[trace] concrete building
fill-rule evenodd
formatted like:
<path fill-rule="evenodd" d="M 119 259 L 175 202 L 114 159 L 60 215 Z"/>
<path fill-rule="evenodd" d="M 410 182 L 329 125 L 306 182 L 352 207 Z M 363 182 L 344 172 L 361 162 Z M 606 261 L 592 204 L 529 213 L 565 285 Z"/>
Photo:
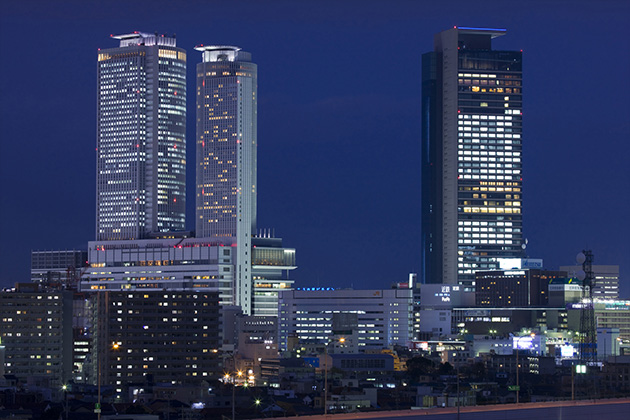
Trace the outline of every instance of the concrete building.
<path fill-rule="evenodd" d="M 619 335 L 618 336 L 624 344 L 630 342 L 630 300 L 595 300 L 594 307 L 596 326 L 599 329 L 619 330 Z"/>
<path fill-rule="evenodd" d="M 94 323 L 96 329 L 92 352 L 100 363 L 93 363 L 93 378 L 99 377 L 98 367 L 103 384 L 113 386 L 116 398 L 124 400 L 128 394 L 128 388 L 134 385 L 152 385 L 158 383 L 169 383 L 173 385 L 197 385 L 204 381 L 215 379 L 222 375 L 218 353 L 220 346 L 221 324 L 218 293 L 189 291 L 160 290 L 102 292 L 93 294 L 94 304 Z"/>
<path fill-rule="evenodd" d="M 81 283 L 82 291 L 161 290 L 190 290 L 218 292 L 221 304 L 228 305 L 233 303 L 233 259 L 234 247 L 225 245 L 218 240 L 187 238 L 162 239 L 127 241 L 90 241 L 88 247 L 90 269 L 85 274 Z"/>
<path fill-rule="evenodd" d="M 544 331 L 551 330 L 577 330 L 579 326 L 579 316 L 577 316 L 577 323 L 573 324 L 576 318 L 571 319 L 570 312 L 575 312 L 562 308 L 539 307 L 519 308 L 452 308 L 452 334 L 467 334 L 482 335 L 493 334 L 501 336 L 525 329 Z"/>
<path fill-rule="evenodd" d="M 129 241 L 93 241 L 88 243 L 88 257 L 90 267 L 85 271 L 81 284 L 81 290 L 135 290 L 154 289 L 218 291 L 221 305 L 235 305 L 234 259 L 237 247 L 232 244 L 230 238 L 182 238 L 152 239 Z M 252 269 L 253 294 L 249 295 L 252 301 L 250 305 L 254 314 L 258 316 L 277 316 L 278 306 L 278 291 L 291 289 L 293 282 L 289 277 L 289 272 L 295 269 L 295 249 L 282 247 L 282 240 L 278 238 L 262 238 L 254 237 L 250 254 L 253 262 Z"/>
<path fill-rule="evenodd" d="M 562 271 L 552 271 L 536 269 L 521 269 L 519 270 L 508 270 L 476 271 L 475 276 L 475 282 L 476 306 L 503 307 L 513 307 L 546 306 L 549 302 L 549 285 L 552 280 L 567 277 L 567 273 Z"/>
<path fill-rule="evenodd" d="M 96 240 L 117 240 L 144 239 L 157 232 L 183 231 L 185 227 L 186 189 L 186 51 L 176 47 L 176 38 L 172 36 L 135 32 L 111 37 L 120 41 L 119 47 L 99 50 L 97 71 L 97 199 Z"/>
<path fill-rule="evenodd" d="M 278 295 L 280 291 L 292 289 L 294 281 L 290 279 L 290 271 L 297 269 L 295 248 L 283 248 L 281 238 L 273 238 L 261 231 L 256 237 L 252 238 L 252 245 L 251 254 L 253 287 L 252 302 L 252 314 L 256 316 L 278 316 Z"/>
<path fill-rule="evenodd" d="M 56 287 L 62 285 L 67 288 L 71 288 L 76 287 L 79 280 L 88 263 L 88 255 L 86 250 L 33 250 L 31 253 L 31 281 L 45 285 L 47 287 Z"/>
<path fill-rule="evenodd" d="M 416 301 L 415 314 L 417 320 L 414 332 L 416 339 L 427 340 L 438 339 L 451 336 L 452 332 L 452 308 L 457 307 L 472 307 L 475 303 L 475 292 L 463 286 L 457 285 L 429 284 L 421 284 L 415 288 Z"/>
<path fill-rule="evenodd" d="M 252 315 L 252 238 L 256 231 L 257 198 L 257 65 L 251 62 L 251 54 L 233 46 L 200 46 L 194 48 L 202 53 L 202 62 L 197 65 L 197 96 L 196 229 L 196 237 L 230 239 L 235 246 L 234 303 L 242 308 L 245 315 Z"/>
<path fill-rule="evenodd" d="M 455 27 L 435 35 L 433 52 L 423 54 L 422 65 L 422 177 L 423 269 L 421 276 L 423 283 L 461 284 L 472 287 L 475 271 L 498 269 L 498 258 L 519 258 L 523 253 L 522 211 L 522 52 L 492 50 L 492 39 L 506 34 L 505 29 Z"/>
<path fill-rule="evenodd" d="M 73 361 L 72 308 L 72 291 L 40 291 L 39 285 L 30 283 L 18 283 L 14 289 L 0 292 L 0 341 L 4 347 L 4 366 L 6 374 L 13 375 L 25 382 L 28 377 L 40 377 L 52 388 L 58 388 L 72 378 Z"/>
<path fill-rule="evenodd" d="M 312 289 L 282 291 L 279 295 L 279 337 L 281 350 L 287 350 L 290 336 L 296 335 L 301 342 L 317 342 L 321 343 L 340 342 L 341 334 L 335 334 L 333 322 L 335 314 L 356 314 L 356 325 L 346 325 L 349 319 L 345 319 L 343 338 L 356 332 L 356 348 L 362 352 L 372 349 L 382 349 L 396 344 L 406 346 L 412 336 L 412 314 L 413 308 L 412 289 L 358 290 L 324 290 L 316 288 Z M 353 345 L 351 342 L 343 345 Z"/>
<path fill-rule="evenodd" d="M 592 265 L 593 277 L 593 299 L 614 300 L 619 299 L 619 265 Z M 560 271 L 566 271 L 570 277 L 577 277 L 578 273 L 583 269 L 581 265 L 579 266 L 564 266 L 560 267 Z"/>

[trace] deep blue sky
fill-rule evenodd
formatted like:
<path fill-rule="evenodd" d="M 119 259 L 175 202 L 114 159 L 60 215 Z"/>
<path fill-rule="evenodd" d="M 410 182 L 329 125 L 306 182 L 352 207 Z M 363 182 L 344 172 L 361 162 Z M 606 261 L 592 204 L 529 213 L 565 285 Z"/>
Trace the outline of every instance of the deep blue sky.
<path fill-rule="evenodd" d="M 94 238 L 95 200 L 96 49 L 117 46 L 108 35 L 133 31 L 176 33 L 178 45 L 188 50 L 188 140 L 189 187 L 194 183 L 194 69 L 201 56 L 192 48 L 199 43 L 237 45 L 250 52 L 259 67 L 259 95 L 258 226 L 274 228 L 286 245 L 297 248 L 299 269 L 293 273 L 297 286 L 320 286 L 388 288 L 392 282 L 405 281 L 408 272 L 420 269 L 420 136 L 421 54 L 432 49 L 433 34 L 456 25 L 507 28 L 507 35 L 496 40 L 494 49 L 524 49 L 524 223 L 530 257 L 543 258 L 548 269 L 575 262 L 575 254 L 585 247 L 593 250 L 597 264 L 621 264 L 624 297 L 630 297 L 630 47 L 628 32 L 630 1 L 292 1 L 251 2 L 153 1 L 64 2 L 4 0 L 0 5 L 0 172 L 2 179 L 0 230 L 0 286 L 29 280 L 30 249 L 78 249 Z M 194 191 L 188 188 L 189 228 L 193 228 Z"/>

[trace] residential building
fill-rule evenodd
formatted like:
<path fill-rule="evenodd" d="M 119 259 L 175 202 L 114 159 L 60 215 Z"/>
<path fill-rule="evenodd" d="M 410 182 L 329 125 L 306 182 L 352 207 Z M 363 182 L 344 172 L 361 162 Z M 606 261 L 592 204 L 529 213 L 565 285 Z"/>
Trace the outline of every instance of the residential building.
<path fill-rule="evenodd" d="M 361 353 L 371 349 L 382 349 L 396 344 L 406 346 L 412 336 L 412 312 L 413 308 L 412 289 L 356 290 L 349 289 L 338 290 L 314 288 L 312 289 L 281 291 L 279 295 L 279 337 L 281 350 L 287 350 L 289 346 L 289 338 L 295 335 L 303 342 L 331 343 L 330 347 L 334 350 L 343 347 L 356 347 Z M 352 325 L 351 317 L 342 317 L 341 314 L 354 314 L 356 325 Z M 350 338 L 347 344 L 342 338 Z"/>
<path fill-rule="evenodd" d="M 230 239 L 235 246 L 234 296 L 236 305 L 241 306 L 244 314 L 252 315 L 252 238 L 256 230 L 257 162 L 257 65 L 251 61 L 251 54 L 233 46 L 200 46 L 195 48 L 202 53 L 202 62 L 197 65 L 197 109 L 196 215 L 196 236 L 200 238 L 211 238 Z"/>
<path fill-rule="evenodd" d="M 498 269 L 498 258 L 519 258 L 523 254 L 522 212 L 522 51 L 492 50 L 492 40 L 507 33 L 504 29 L 455 27 L 434 36 L 434 51 L 422 55 L 422 197 L 423 249 L 421 278 L 423 283 L 434 283 L 474 285 L 474 271 Z"/>
<path fill-rule="evenodd" d="M 186 187 L 186 51 L 176 46 L 175 36 L 170 36 L 136 32 L 110 36 L 121 43 L 118 47 L 99 50 L 97 72 L 97 201 L 96 240 L 119 240 L 142 239 L 158 232 L 184 231 L 185 227 Z"/>
<path fill-rule="evenodd" d="M 126 400 L 129 388 L 134 385 L 153 385 L 157 383 L 168 383 L 172 385 L 198 385 L 221 376 L 219 354 L 221 326 L 218 292 L 206 292 L 163 290 L 101 292 L 93 295 L 94 302 L 93 323 L 97 328 L 92 351 L 100 362 L 93 365 L 93 378 L 101 377 L 104 385 L 113 385 L 116 399 Z"/>
<path fill-rule="evenodd" d="M 52 388 L 58 388 L 72 378 L 73 361 L 72 306 L 72 291 L 62 291 L 40 290 L 39 285 L 31 283 L 18 283 L 14 289 L 0 291 L 0 341 L 4 347 L 4 370 L 7 375 L 14 375 L 20 380 L 25 382 L 30 377 L 40 377 Z"/>

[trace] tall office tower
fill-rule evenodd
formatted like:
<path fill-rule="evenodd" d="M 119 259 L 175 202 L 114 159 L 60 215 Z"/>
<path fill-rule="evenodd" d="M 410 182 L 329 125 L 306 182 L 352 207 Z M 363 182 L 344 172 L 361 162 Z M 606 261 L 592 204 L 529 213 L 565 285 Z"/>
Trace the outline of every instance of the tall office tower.
<path fill-rule="evenodd" d="M 124 240 L 145 238 L 153 233 L 185 230 L 186 114 L 186 52 L 176 46 L 175 37 L 134 32 L 129 34 L 111 36 L 120 41 L 120 47 L 100 50 L 98 54 L 97 153 L 97 240 Z"/>
<path fill-rule="evenodd" d="M 522 51 L 492 51 L 492 39 L 505 34 L 503 29 L 456 27 L 435 35 L 433 51 L 423 55 L 422 132 L 423 156 L 422 160 L 423 282 L 434 283 L 474 285 L 475 271 L 499 268 L 497 258 L 521 257 L 522 253 L 522 175 L 521 171 L 522 91 Z"/>
<path fill-rule="evenodd" d="M 246 315 L 251 314 L 252 291 L 251 264 L 251 239 L 256 227 L 257 139 L 257 65 L 251 62 L 251 54 L 231 46 L 199 46 L 195 48 L 203 54 L 202 62 L 197 65 L 197 131 L 196 212 L 196 237 L 201 238 L 224 238 L 236 246 L 234 282 L 234 292 L 235 304 L 240 306 Z"/>

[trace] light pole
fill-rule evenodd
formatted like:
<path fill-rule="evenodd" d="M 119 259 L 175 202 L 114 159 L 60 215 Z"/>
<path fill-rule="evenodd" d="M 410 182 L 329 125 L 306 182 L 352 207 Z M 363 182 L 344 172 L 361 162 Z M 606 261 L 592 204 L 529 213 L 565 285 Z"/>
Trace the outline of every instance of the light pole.
<path fill-rule="evenodd" d="M 64 399 L 65 411 L 64 409 L 65 415 L 65 419 L 68 420 L 68 406 L 67 391 L 68 387 L 65 383 L 62 387 L 62 389 L 64 392 Z"/>
<path fill-rule="evenodd" d="M 237 375 L 239 378 L 243 376 L 243 372 L 239 370 L 240 371 L 234 372 L 234 376 L 230 376 L 230 374 L 226 373 L 224 377 L 226 381 L 230 379 L 232 380 L 232 420 L 235 420 L 235 397 L 236 379 Z"/>
<path fill-rule="evenodd" d="M 517 337 L 516 340 L 516 403 L 519 404 L 520 400 L 520 388 L 519 373 L 520 369 L 519 362 L 519 343 L 522 339 L 527 337 L 528 336 L 524 336 L 520 337 Z M 532 333 L 531 333 L 529 337 L 534 338 L 536 334 Z"/>
<path fill-rule="evenodd" d="M 457 420 L 459 420 L 460 416 L 461 397 L 460 392 L 460 364 L 458 360 L 457 361 L 458 348 L 452 344 L 448 344 L 449 348 L 456 351 L 453 353 L 454 361 L 456 365 L 456 372 L 457 378 L 456 376 L 457 398 L 456 402 L 457 410 Z M 446 346 L 441 341 L 437 345 L 442 347 L 444 352 Z"/>
<path fill-rule="evenodd" d="M 324 416 L 327 417 L 327 400 L 328 388 L 327 381 L 328 359 L 328 345 L 333 341 L 327 341 L 325 344 L 325 375 L 324 380 L 325 378 L 324 387 Z M 345 343 L 345 339 L 346 338 L 342 337 L 338 339 L 339 343 L 343 344 Z"/>

